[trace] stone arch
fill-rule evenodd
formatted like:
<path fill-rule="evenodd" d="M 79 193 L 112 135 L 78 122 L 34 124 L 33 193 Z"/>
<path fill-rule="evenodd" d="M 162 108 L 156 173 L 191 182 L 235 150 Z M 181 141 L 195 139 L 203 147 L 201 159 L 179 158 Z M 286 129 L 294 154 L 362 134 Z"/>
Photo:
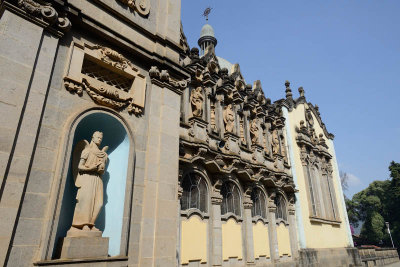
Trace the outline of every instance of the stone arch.
<path fill-rule="evenodd" d="M 195 210 L 189 210 L 186 215 L 188 218 L 193 214 L 198 214 L 201 218 L 208 217 L 210 213 L 211 209 L 211 197 L 212 185 L 206 170 L 203 168 L 195 165 L 191 165 L 183 168 L 183 174 L 180 183 L 182 187 L 183 178 L 184 180 L 185 176 L 191 173 L 195 173 L 201 176 L 201 178 L 205 181 L 207 189 L 207 194 L 206 198 L 207 202 L 206 204 L 207 208 L 207 212 L 203 212 Z"/>
<path fill-rule="evenodd" d="M 223 219 L 227 220 L 232 217 L 233 218 L 238 222 L 242 221 L 243 220 L 244 212 L 243 199 L 244 201 L 244 191 L 239 181 L 236 177 L 232 177 L 230 175 L 227 179 L 223 180 L 223 184 L 226 183 L 231 183 L 235 185 L 238 189 L 239 193 L 239 202 L 240 212 L 240 216 L 236 214 L 231 213 L 227 213 L 228 216 L 225 216 L 221 214 L 223 218 Z M 221 187 L 221 194 L 222 192 L 222 185 Z M 221 208 L 221 213 L 222 211 L 222 206 Z"/>
<path fill-rule="evenodd" d="M 94 107 L 84 109 L 71 116 L 65 127 L 65 133 L 59 147 L 60 152 L 57 167 L 54 178 L 55 184 L 52 191 L 51 208 L 49 212 L 51 219 L 46 235 L 46 247 L 43 255 L 45 259 L 57 259 L 61 249 L 59 240 L 64 237 L 75 208 L 67 205 L 68 201 L 74 200 L 76 190 L 71 182 L 72 177 L 71 168 L 71 161 L 74 145 L 79 141 L 83 139 L 90 141 L 90 135 L 92 130 L 96 129 L 103 132 L 103 141 L 101 146 L 109 145 L 109 162 L 103 178 L 104 188 L 104 204 L 95 225 L 99 224 L 100 230 L 104 230 L 103 235 L 110 237 L 109 252 L 110 256 L 126 255 L 128 249 L 129 233 L 125 233 L 129 228 L 129 219 L 124 221 L 123 217 L 131 217 L 131 211 L 134 181 L 135 157 L 135 145 L 131 128 L 125 119 L 119 114 L 113 110 L 105 107 Z M 120 168 L 121 160 L 124 160 L 124 167 Z M 112 177 L 120 177 L 120 179 L 109 179 Z M 100 122 L 104 124 L 95 125 Z M 113 192 L 120 192 L 114 195 Z"/>

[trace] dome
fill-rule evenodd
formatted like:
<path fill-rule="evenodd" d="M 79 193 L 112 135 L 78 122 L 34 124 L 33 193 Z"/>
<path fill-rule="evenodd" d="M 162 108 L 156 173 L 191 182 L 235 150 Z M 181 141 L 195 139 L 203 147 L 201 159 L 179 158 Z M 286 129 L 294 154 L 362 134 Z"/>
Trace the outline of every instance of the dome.
<path fill-rule="evenodd" d="M 215 37 L 214 32 L 214 30 L 210 24 L 206 24 L 202 27 L 201 31 L 200 38 L 203 37 Z"/>

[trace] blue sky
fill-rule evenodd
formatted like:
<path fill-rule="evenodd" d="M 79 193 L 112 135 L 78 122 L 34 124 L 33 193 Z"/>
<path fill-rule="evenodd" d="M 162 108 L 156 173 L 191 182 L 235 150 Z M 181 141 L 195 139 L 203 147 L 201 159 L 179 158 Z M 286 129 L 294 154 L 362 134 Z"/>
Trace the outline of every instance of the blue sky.
<path fill-rule="evenodd" d="M 366 187 L 374 180 L 383 180 L 389 177 L 388 167 L 391 160 L 400 162 L 400 110 L 398 104 L 400 100 L 400 0 L 359 0 L 303 0 L 282 0 L 278 1 L 262 0 L 255 1 L 219 0 L 182 0 L 182 22 L 190 47 L 196 46 L 201 28 L 205 22 L 201 12 L 209 5 L 213 8 L 208 21 L 214 28 L 218 44 L 216 48 L 216 54 L 233 63 L 239 63 L 247 83 L 252 83 L 257 79 L 261 80 L 265 95 L 273 100 L 284 98 L 285 80 L 289 80 L 295 96 L 298 97 L 297 88 L 303 85 L 307 100 L 319 105 L 322 118 L 330 132 L 335 134 L 335 148 L 340 169 L 350 174 L 350 188 L 345 194 L 350 197 Z"/>

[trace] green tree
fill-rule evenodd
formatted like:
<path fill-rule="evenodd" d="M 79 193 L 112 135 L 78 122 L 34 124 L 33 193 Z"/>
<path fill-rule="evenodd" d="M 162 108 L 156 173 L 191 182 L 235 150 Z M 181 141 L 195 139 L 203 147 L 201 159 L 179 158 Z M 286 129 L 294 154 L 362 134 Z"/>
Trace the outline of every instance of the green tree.
<path fill-rule="evenodd" d="M 365 189 L 354 195 L 352 199 L 346 199 L 346 206 L 348 213 L 350 223 L 357 227 L 358 222 L 362 221 L 361 237 L 370 244 L 379 244 L 381 240 L 386 245 L 391 245 L 390 239 L 386 227 L 385 222 L 389 222 L 393 239 L 395 245 L 400 246 L 400 168 L 400 163 L 396 163 L 392 161 L 389 167 L 390 175 L 390 179 L 382 181 L 374 181 Z"/>

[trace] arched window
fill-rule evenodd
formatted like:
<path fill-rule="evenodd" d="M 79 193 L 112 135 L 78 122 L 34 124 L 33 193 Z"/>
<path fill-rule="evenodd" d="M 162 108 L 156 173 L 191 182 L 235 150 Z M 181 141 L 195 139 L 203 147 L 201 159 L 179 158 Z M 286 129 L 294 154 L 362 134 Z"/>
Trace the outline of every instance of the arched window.
<path fill-rule="evenodd" d="M 201 212 L 208 213 L 207 204 L 208 202 L 207 187 L 205 179 L 201 177 L 202 176 L 196 173 L 192 172 L 185 175 L 182 182 L 182 187 L 183 191 L 181 199 L 181 210 L 196 209 L 200 210 Z"/>
<path fill-rule="evenodd" d="M 232 213 L 238 216 L 242 216 L 241 215 L 240 192 L 239 189 L 234 183 L 230 182 L 226 182 L 222 185 L 221 190 L 221 194 L 223 198 L 221 206 L 221 214 L 223 215 L 227 213 Z"/>
<path fill-rule="evenodd" d="M 307 179 L 308 187 L 310 198 L 311 203 L 312 215 L 316 216 L 317 214 L 316 200 L 315 196 L 314 181 L 312 174 L 312 173 L 309 166 L 305 166 L 306 171 L 307 175 Z"/>
<path fill-rule="evenodd" d="M 285 198 L 282 195 L 278 194 L 275 199 L 275 202 L 274 200 L 277 209 L 276 212 L 276 219 L 281 219 L 287 221 L 287 217 L 286 204 Z"/>
<path fill-rule="evenodd" d="M 252 217 L 259 216 L 266 219 L 266 201 L 265 194 L 258 188 L 254 188 L 251 194 L 251 198 L 253 202 L 252 211 L 251 209 L 252 215 Z"/>

